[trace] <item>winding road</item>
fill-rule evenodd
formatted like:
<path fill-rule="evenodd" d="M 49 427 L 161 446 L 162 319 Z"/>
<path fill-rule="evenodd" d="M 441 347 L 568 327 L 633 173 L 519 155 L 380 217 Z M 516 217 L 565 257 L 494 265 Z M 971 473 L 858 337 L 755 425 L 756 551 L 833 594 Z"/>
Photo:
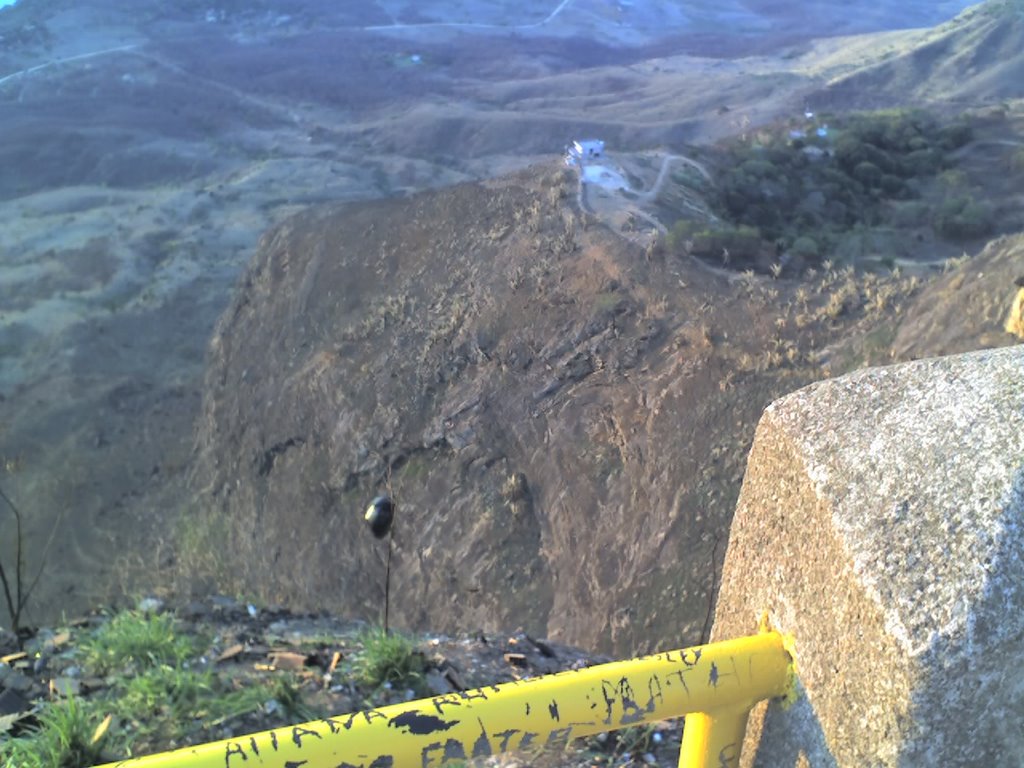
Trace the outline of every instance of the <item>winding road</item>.
<path fill-rule="evenodd" d="M 655 182 L 651 188 L 645 192 L 639 193 L 639 200 L 643 202 L 650 202 L 656 199 L 662 188 L 672 163 L 675 161 L 679 161 L 693 168 L 702 175 L 707 182 L 712 182 L 712 177 L 704 165 L 688 157 L 679 155 L 669 154 L 663 158 L 661 167 Z"/>

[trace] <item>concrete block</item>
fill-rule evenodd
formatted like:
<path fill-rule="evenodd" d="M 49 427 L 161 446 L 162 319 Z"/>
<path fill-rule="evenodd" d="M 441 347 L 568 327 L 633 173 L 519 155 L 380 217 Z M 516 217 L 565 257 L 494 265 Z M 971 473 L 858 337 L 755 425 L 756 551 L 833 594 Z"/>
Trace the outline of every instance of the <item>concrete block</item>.
<path fill-rule="evenodd" d="M 804 696 L 787 711 L 774 703 L 760 706 L 752 716 L 743 753 L 747 766 L 1020 766 L 1024 756 L 1024 418 L 1024 345 L 861 371 L 806 387 L 769 405 L 758 426 L 731 531 L 712 639 L 724 639 L 752 632 L 766 609 L 774 628 L 796 636 L 798 670 Z"/>

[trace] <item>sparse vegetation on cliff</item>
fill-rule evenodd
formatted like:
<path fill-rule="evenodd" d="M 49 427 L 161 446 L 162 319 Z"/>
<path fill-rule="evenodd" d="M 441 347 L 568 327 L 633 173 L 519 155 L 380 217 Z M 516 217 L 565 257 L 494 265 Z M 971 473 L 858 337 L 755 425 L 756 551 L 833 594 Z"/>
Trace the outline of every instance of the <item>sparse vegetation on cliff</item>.
<path fill-rule="evenodd" d="M 948 123 L 922 110 L 900 109 L 840 116 L 830 115 L 776 126 L 732 142 L 724 148 L 717 188 L 712 194 L 713 204 L 724 223 L 715 225 L 683 218 L 673 226 L 668 240 L 670 247 L 737 266 L 751 265 L 766 271 L 776 255 L 787 253 L 811 264 L 831 253 L 855 257 L 871 250 L 873 238 L 864 238 L 869 231 L 891 240 L 896 228 L 911 229 L 931 228 L 939 237 L 954 241 L 983 238 L 996 227 L 992 207 L 956 166 L 956 152 L 973 139 L 972 121 L 965 116 Z"/>

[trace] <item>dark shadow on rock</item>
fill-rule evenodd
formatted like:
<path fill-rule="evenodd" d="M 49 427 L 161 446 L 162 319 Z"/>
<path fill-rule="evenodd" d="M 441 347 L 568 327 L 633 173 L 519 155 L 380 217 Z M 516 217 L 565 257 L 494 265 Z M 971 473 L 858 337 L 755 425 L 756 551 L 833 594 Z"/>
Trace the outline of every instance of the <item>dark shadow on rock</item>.
<path fill-rule="evenodd" d="M 927 676 L 919 686 L 910 715 L 918 728 L 916 738 L 907 741 L 897 764 L 902 768 L 941 764 L 947 766 L 987 765 L 995 768 L 1019 766 L 1024 749 L 1024 691 L 1019 672 L 1024 663 L 1024 534 L 1024 456 L 1001 502 L 1001 525 L 995 534 L 999 537 L 990 550 L 995 553 L 990 562 L 982 562 L 986 584 L 980 599 L 971 606 L 965 597 L 963 611 L 958 617 L 964 625 L 953 629 L 957 636 L 935 633 L 929 648 L 921 654 L 921 665 Z M 950 718 L 956 718 L 957 727 L 950 727 Z"/>
<path fill-rule="evenodd" d="M 786 708 L 774 701 L 762 705 L 751 714 L 751 721 L 748 728 L 761 728 L 760 744 L 768 743 L 772 745 L 771 755 L 755 754 L 751 764 L 756 768 L 798 768 L 808 764 L 817 768 L 837 768 L 837 763 L 829 748 L 817 714 L 802 685 L 798 684 L 798 698 L 790 707 Z"/>

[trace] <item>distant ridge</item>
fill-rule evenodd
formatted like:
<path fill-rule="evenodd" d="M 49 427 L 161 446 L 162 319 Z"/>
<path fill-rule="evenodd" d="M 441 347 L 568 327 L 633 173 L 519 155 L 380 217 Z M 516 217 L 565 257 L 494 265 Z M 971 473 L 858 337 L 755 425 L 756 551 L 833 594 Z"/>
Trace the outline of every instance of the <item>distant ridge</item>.
<path fill-rule="evenodd" d="M 917 30 L 887 37 L 873 62 L 833 79 L 819 96 L 819 103 L 848 108 L 867 108 L 897 104 L 953 103 L 962 102 L 974 104 L 1024 98 L 1024 3 L 1020 0 L 992 0 L 967 9 L 949 22 L 929 30 Z"/>

